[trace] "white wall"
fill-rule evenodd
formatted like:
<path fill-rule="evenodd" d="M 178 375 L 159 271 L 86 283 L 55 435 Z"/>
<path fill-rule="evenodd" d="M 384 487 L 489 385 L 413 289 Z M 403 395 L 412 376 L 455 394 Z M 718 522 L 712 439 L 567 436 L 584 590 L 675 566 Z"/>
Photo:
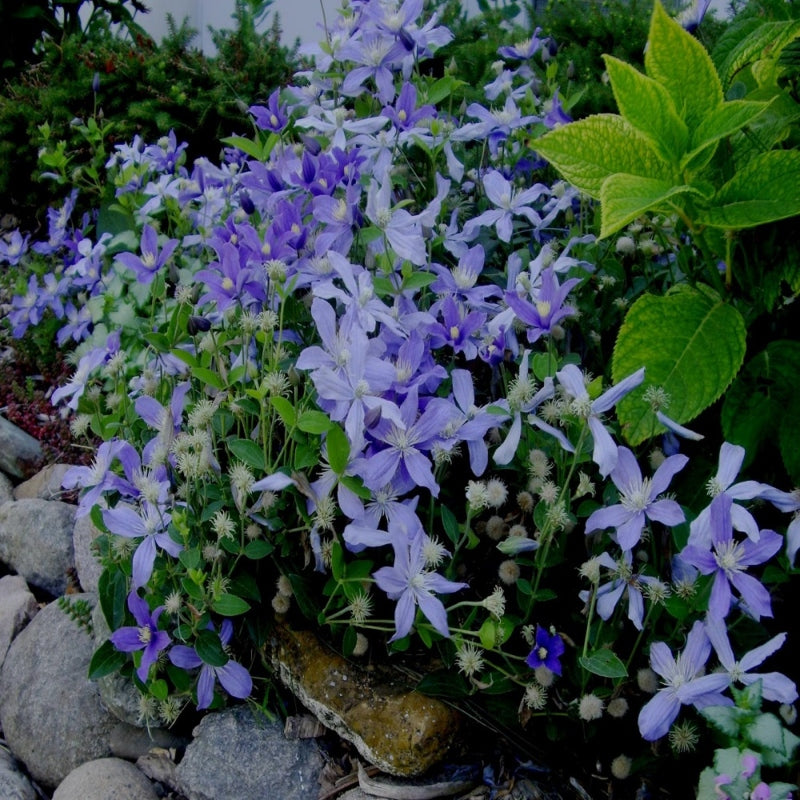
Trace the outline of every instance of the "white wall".
<path fill-rule="evenodd" d="M 137 20 L 155 39 L 160 40 L 166 32 L 166 16 L 169 12 L 179 24 L 188 15 L 192 27 L 196 28 L 199 34 L 195 44 L 209 54 L 213 49 L 207 26 L 218 28 L 234 28 L 232 16 L 235 0 L 144 0 L 151 10 L 149 14 L 137 16 Z M 316 26 L 323 20 L 322 6 L 329 21 L 333 20 L 341 4 L 341 0 L 274 0 L 267 18 L 268 26 L 272 21 L 272 14 L 277 12 L 280 16 L 284 44 L 292 44 L 298 36 L 302 42 L 315 42 L 321 39 L 320 29 Z M 723 14 L 728 5 L 728 0 L 712 0 L 711 7 Z M 465 0 L 465 8 L 477 8 L 476 0 Z"/>

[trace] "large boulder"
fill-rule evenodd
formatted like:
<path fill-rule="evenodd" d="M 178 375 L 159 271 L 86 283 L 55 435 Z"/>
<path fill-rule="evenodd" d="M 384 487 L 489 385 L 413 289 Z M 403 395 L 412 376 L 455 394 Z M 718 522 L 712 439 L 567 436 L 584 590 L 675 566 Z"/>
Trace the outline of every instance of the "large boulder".
<path fill-rule="evenodd" d="M 35 498 L 47 500 L 60 499 L 65 493 L 61 486 L 64 475 L 72 466 L 68 464 L 52 464 L 46 466 L 30 478 L 17 486 L 14 491 L 14 498 L 18 500 Z"/>
<path fill-rule="evenodd" d="M 33 437 L 0 415 L 0 471 L 4 472 L 11 477 L 26 479 L 35 473 L 43 461 L 43 453 L 39 442 Z"/>
<path fill-rule="evenodd" d="M 256 715 L 245 705 L 206 715 L 194 731 L 194 737 L 176 771 L 180 791 L 191 800 L 262 800 L 266 796 L 288 800 L 316 800 L 319 793 L 319 776 L 323 763 L 319 750 L 311 740 L 289 741 L 283 736 L 283 725 Z"/>
<path fill-rule="evenodd" d="M 2 472 L 0 472 L 0 505 L 8 501 L 13 499 L 13 485 L 7 476 Z"/>
<path fill-rule="evenodd" d="M 60 784 L 53 795 L 53 800 L 158 800 L 158 795 L 151 783 L 139 769 L 129 762 L 118 758 L 103 758 L 84 763 L 71 772 Z"/>
<path fill-rule="evenodd" d="M 396 673 L 388 672 L 381 674 L 360 669 L 326 647 L 310 632 L 295 631 L 284 627 L 276 630 L 273 660 L 279 678 L 322 723 L 353 744 L 365 759 L 387 773 L 400 776 L 421 775 L 444 758 L 459 731 L 459 715 L 442 702 L 416 692 Z"/>
<path fill-rule="evenodd" d="M 7 503 L 0 506 L 0 559 L 25 578 L 29 585 L 56 597 L 64 593 L 68 585 L 68 573 L 74 566 L 73 544 L 72 540 L 76 507 L 67 503 L 37 499 L 24 499 Z"/>
<path fill-rule="evenodd" d="M 15 760 L 4 748 L 0 746 L 0 797 L 4 800 L 37 800 L 37 794 L 30 782 L 19 770 Z"/>
<path fill-rule="evenodd" d="M 110 755 L 110 733 L 119 722 L 102 706 L 96 685 L 86 677 L 93 650 L 93 638 L 61 609 L 58 602 L 53 602 L 41 610 L 11 644 L 0 674 L 0 726 L 10 749 L 26 766 L 35 781 L 54 788 L 74 769 L 85 762 Z M 95 601 L 91 595 L 71 595 L 72 600 Z"/>
<path fill-rule="evenodd" d="M 14 575 L 6 575 L 0 579 L 0 669 L 4 661 L 5 656 L 12 641 L 34 616 L 38 610 L 38 605 L 22 576 Z"/>

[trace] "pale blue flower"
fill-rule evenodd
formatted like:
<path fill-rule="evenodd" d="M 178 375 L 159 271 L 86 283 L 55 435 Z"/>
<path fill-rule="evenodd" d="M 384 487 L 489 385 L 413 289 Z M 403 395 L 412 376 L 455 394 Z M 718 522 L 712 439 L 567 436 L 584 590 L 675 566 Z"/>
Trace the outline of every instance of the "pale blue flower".
<path fill-rule="evenodd" d="M 724 673 L 702 674 L 711 652 L 711 647 L 703 622 L 697 620 L 688 634 L 686 645 L 682 653 L 674 656 L 665 642 L 655 642 L 650 647 L 650 666 L 661 678 L 665 685 L 640 711 L 638 722 L 640 733 L 645 740 L 652 741 L 664 736 L 679 713 L 682 705 L 690 704 L 699 709 L 714 705 L 731 705 L 732 701 L 720 693 L 729 685 L 729 676 Z"/>
<path fill-rule="evenodd" d="M 393 600 L 397 601 L 395 612 L 395 633 L 389 641 L 399 640 L 409 633 L 414 622 L 417 606 L 431 623 L 436 631 L 445 637 L 449 637 L 446 608 L 434 593 L 444 594 L 451 593 L 467 588 L 467 584 L 450 581 L 437 573 L 427 569 L 423 548 L 426 536 L 420 531 L 410 541 L 404 528 L 398 525 L 396 530 L 390 530 L 395 557 L 394 565 L 380 568 L 374 574 L 376 584 Z"/>

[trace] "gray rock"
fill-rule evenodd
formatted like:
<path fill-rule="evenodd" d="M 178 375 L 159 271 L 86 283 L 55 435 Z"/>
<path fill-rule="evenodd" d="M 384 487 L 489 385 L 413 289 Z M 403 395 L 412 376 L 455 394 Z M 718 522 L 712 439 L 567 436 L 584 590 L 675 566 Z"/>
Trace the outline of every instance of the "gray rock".
<path fill-rule="evenodd" d="M 39 442 L 34 438 L 0 415 L 0 470 L 10 476 L 25 479 L 34 474 L 41 465 L 43 454 Z"/>
<path fill-rule="evenodd" d="M 154 748 L 163 750 L 174 749 L 184 749 L 188 742 L 185 738 L 177 736 L 170 731 L 162 728 L 142 728 L 120 723 L 111 733 L 109 741 L 112 753 L 116 757 L 132 761 L 144 756 Z"/>
<path fill-rule="evenodd" d="M 3 504 L 0 508 L 0 559 L 25 578 L 30 585 L 57 597 L 64 593 L 68 584 L 67 572 L 74 566 L 72 537 L 76 507 L 59 501 L 49 501 L 38 499 L 24 499 Z"/>
<path fill-rule="evenodd" d="M 8 501 L 13 499 L 13 485 L 6 475 L 0 472 L 0 505 Z"/>
<path fill-rule="evenodd" d="M 2 747 L 0 747 L 0 797 L 4 800 L 36 800 L 36 793 L 30 782 L 19 770 L 13 756 Z"/>
<path fill-rule="evenodd" d="M 85 592 L 97 592 L 99 579 L 102 572 L 102 566 L 96 557 L 92 545 L 95 540 L 101 533 L 92 522 L 89 514 L 81 517 L 76 517 L 73 530 L 73 541 L 74 561 L 79 583 Z"/>
<path fill-rule="evenodd" d="M 207 715 L 194 731 L 194 741 L 188 746 L 184 757 L 177 769 L 180 791 L 191 800 L 260 800 L 267 796 L 291 800 L 316 800 L 319 790 L 318 777 L 323 764 L 320 752 L 312 740 L 287 741 L 283 736 L 281 724 L 257 717 L 246 705 Z"/>
<path fill-rule="evenodd" d="M 110 755 L 109 735 L 118 721 L 103 708 L 96 685 L 87 678 L 88 667 L 93 651 L 93 638 L 53 602 L 41 610 L 11 644 L 0 674 L 0 726 L 11 750 L 26 766 L 33 779 L 47 786 L 55 787 L 74 769 L 84 762 Z M 72 602 L 81 598 L 94 603 L 92 595 L 71 595 Z"/>
<path fill-rule="evenodd" d="M 68 464 L 53 464 L 46 466 L 32 477 L 17 486 L 14 491 L 14 498 L 18 500 L 37 498 L 47 500 L 60 499 L 65 491 L 61 486 L 62 479 L 67 470 L 72 466 Z"/>
<path fill-rule="evenodd" d="M 26 582 L 20 575 L 6 575 L 0 579 L 0 667 L 1 669 L 8 649 L 12 641 L 38 611 L 38 605 L 34 597 L 28 589 Z"/>
<path fill-rule="evenodd" d="M 118 672 L 114 672 L 99 679 L 96 683 L 103 706 L 118 719 L 132 726 L 139 727 L 143 724 L 140 719 L 140 703 L 141 695 L 130 679 L 124 677 Z M 96 648 L 110 637 L 111 632 L 99 603 L 94 608 L 92 618 Z"/>
<path fill-rule="evenodd" d="M 58 787 L 53 795 L 53 800 L 157 800 L 158 795 L 150 782 L 141 771 L 132 764 L 119 758 L 103 758 L 84 763 L 69 774 Z"/>

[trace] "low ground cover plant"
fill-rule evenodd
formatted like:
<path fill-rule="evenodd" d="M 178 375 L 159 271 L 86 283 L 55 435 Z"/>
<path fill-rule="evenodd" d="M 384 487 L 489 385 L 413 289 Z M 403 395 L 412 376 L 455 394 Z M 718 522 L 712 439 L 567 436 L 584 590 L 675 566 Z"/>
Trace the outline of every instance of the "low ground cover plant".
<path fill-rule="evenodd" d="M 791 48 L 800 31 L 791 19 L 742 28 L 713 57 L 657 3 L 651 18 L 643 72 L 612 57 L 605 62 L 619 112 L 570 120 L 571 96 L 557 83 L 547 31 L 510 29 L 481 102 L 450 103 L 462 90 L 457 64 L 425 69 L 453 34 L 415 0 L 399 5 L 363 0 L 329 18 L 312 67 L 250 109 L 253 135 L 227 137 L 223 163 L 200 158 L 190 166 L 175 135 L 117 146 L 106 164 L 115 199 L 92 216 L 74 219 L 75 194 L 49 213 L 48 239 L 8 235 L 0 257 L 29 271 L 7 318 L 13 336 L 50 324 L 60 346 L 74 346 L 75 374 L 52 394 L 54 404 L 74 412 L 73 429 L 102 438 L 94 463 L 68 472 L 64 488 L 81 490 L 79 510 L 103 530 L 100 602 L 113 632 L 91 663 L 95 678 L 119 669 L 140 687 L 142 721 L 174 722 L 187 707 L 216 708 L 230 696 L 270 705 L 268 640 L 275 623 L 311 626 L 352 658 L 403 660 L 418 667 L 420 690 L 475 703 L 485 717 L 533 738 L 542 732 L 627 796 L 641 786 L 710 798 L 788 798 L 796 688 L 785 653 L 799 534 L 793 418 L 764 419 L 795 387 L 795 342 L 783 311 L 798 291 L 788 254 L 762 267 L 762 283 L 750 278 L 758 243 L 737 234 L 754 226 L 776 237 L 781 220 L 800 212 Z"/>

